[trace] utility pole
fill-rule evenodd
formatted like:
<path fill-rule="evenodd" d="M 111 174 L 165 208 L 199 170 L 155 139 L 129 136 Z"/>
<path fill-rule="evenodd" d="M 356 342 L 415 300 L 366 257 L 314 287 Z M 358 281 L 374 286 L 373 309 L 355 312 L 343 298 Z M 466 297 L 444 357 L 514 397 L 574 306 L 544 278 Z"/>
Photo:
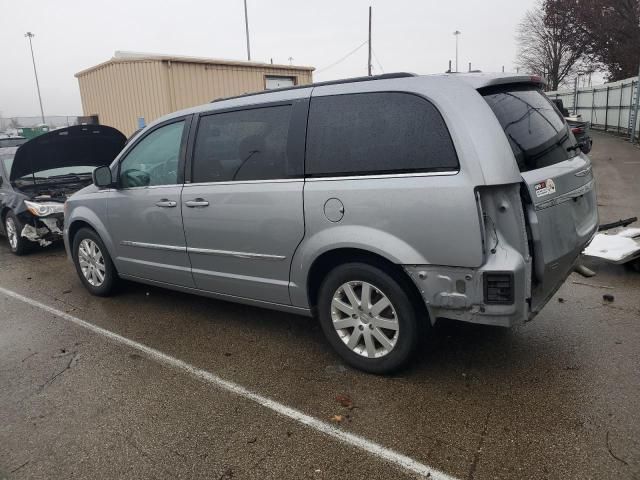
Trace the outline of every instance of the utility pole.
<path fill-rule="evenodd" d="M 633 144 L 635 140 L 635 127 L 638 120 L 638 116 L 640 108 L 640 64 L 639 67 L 638 78 L 636 83 L 635 98 L 635 103 L 634 108 L 632 114 L 632 122 L 630 130 L 630 142 Z M 633 96 L 633 87 L 631 93 Z"/>
<path fill-rule="evenodd" d="M 39 103 L 41 115 L 41 119 L 43 124 L 45 123 L 45 119 L 43 109 L 39 84 L 36 67 L 32 44 L 32 39 L 35 35 L 31 32 L 27 32 L 25 35 L 29 40 L 30 48 L 32 59 L 33 65 L 36 84 Z"/>
<path fill-rule="evenodd" d="M 455 68 L 456 74 L 459 70 L 458 69 L 458 61 L 459 41 L 459 35 L 462 33 L 458 30 L 457 30 L 452 34 L 455 36 L 456 40 L 456 49 L 455 64 L 456 70 Z"/>
<path fill-rule="evenodd" d="M 368 76 L 372 76 L 372 45 L 371 41 L 372 33 L 372 8 L 370 5 L 369 9 L 369 13 L 368 34 Z"/>
<path fill-rule="evenodd" d="M 579 80 L 580 74 L 577 74 L 575 79 L 574 88 L 574 96 L 573 101 L 574 113 L 577 117 L 577 109 L 578 105 L 577 104 L 578 96 Z"/>
<path fill-rule="evenodd" d="M 248 62 L 249 61 L 251 61 L 250 47 L 249 30 L 248 18 L 247 7 L 247 1 L 245 0 L 244 1 L 245 24 L 246 33 L 247 55 Z"/>

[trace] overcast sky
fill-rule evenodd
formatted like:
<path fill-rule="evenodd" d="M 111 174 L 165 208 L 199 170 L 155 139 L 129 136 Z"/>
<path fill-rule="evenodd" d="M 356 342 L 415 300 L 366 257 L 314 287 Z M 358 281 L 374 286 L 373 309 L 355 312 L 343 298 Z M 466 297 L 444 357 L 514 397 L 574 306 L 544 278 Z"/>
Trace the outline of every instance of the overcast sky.
<path fill-rule="evenodd" d="M 459 57 L 460 70 L 466 69 L 469 61 L 476 68 L 486 71 L 512 70 L 515 57 L 514 33 L 517 23 L 535 0 L 328 0 L 314 2 L 297 0 L 248 0 L 252 60 L 287 64 L 292 56 L 294 64 L 315 66 L 314 80 L 319 81 L 366 74 L 367 52 L 366 46 L 339 64 L 326 68 L 366 40 L 368 5 L 373 5 L 373 29 L 374 73 L 401 71 L 432 73 L 445 71 L 449 60 L 455 58 L 455 30 L 461 30 Z M 0 112 L 4 117 L 39 115 L 33 72 L 25 31 L 31 31 L 36 35 L 33 40 L 45 115 L 82 115 L 78 84 L 74 73 L 108 59 L 118 50 L 187 55 L 240 60 L 246 59 L 243 0 L 112 0 L 105 2 L 66 0 L 53 1 L 39 0 L 20 1 L 0 0 L 0 44 L 2 48 L 0 75 Z"/>

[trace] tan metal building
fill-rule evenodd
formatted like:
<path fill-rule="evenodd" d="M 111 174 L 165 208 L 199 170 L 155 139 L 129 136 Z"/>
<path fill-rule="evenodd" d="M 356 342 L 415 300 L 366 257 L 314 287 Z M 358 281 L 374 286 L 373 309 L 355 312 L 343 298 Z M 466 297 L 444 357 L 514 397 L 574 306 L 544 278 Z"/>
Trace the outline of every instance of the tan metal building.
<path fill-rule="evenodd" d="M 115 127 L 128 136 L 138 129 L 138 118 L 143 118 L 147 124 L 161 116 L 174 111 L 206 103 L 218 98 L 233 96 L 273 88 L 311 83 L 313 67 L 281 65 L 187 57 L 116 52 L 113 58 L 105 62 L 77 73 L 84 116 L 98 115 L 99 123 Z"/>

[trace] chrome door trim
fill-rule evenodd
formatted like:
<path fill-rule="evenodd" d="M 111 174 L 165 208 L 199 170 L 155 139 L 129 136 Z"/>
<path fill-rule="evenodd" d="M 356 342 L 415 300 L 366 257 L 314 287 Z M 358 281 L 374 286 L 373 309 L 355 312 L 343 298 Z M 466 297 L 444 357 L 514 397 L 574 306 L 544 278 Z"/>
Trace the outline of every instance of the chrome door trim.
<path fill-rule="evenodd" d="M 250 259 L 272 260 L 279 261 L 286 259 L 286 256 L 281 255 L 265 254 L 233 251 L 209 249 L 189 247 L 187 247 L 187 252 L 190 253 L 210 255 L 228 256 L 230 257 Z"/>
<path fill-rule="evenodd" d="M 300 177 L 299 178 L 283 179 L 250 180 L 223 181 L 215 182 L 208 182 L 188 183 L 190 182 L 185 183 L 184 187 L 201 186 L 231 185 L 244 184 L 258 184 L 281 183 L 291 183 L 304 182 L 304 178 Z"/>
<path fill-rule="evenodd" d="M 355 180 L 378 179 L 395 178 L 418 177 L 447 176 L 458 175 L 459 169 L 454 171 L 430 172 L 402 173 L 398 173 L 361 175 L 349 175 L 318 177 L 308 177 L 304 180 L 308 182 L 331 181 L 342 180 Z"/>
<path fill-rule="evenodd" d="M 182 246 L 177 246 L 157 244 L 124 240 L 119 243 L 123 246 L 127 246 L 145 248 L 160 250 L 184 252 L 186 251 L 186 247 Z"/>
<path fill-rule="evenodd" d="M 178 187 L 182 187 L 184 185 L 182 184 L 165 184 L 161 185 L 150 185 L 144 186 L 128 187 L 124 187 L 113 189 L 115 191 L 125 191 L 146 190 L 164 188 Z"/>

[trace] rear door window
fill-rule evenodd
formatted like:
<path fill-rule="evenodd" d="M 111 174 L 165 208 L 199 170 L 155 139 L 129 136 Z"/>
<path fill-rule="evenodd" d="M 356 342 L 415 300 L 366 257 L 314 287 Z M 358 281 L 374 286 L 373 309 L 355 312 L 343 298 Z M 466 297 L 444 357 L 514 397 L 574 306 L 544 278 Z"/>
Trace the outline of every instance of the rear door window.
<path fill-rule="evenodd" d="M 312 98 L 309 115 L 305 169 L 308 176 L 338 176 L 458 170 L 458 159 L 448 130 L 441 115 L 429 101 L 415 95 L 398 92 L 377 92 L 318 97 Z"/>
<path fill-rule="evenodd" d="M 200 119 L 193 157 L 193 183 L 211 182 L 284 179 L 296 176 L 295 165 L 290 165 L 287 153 L 288 136 L 292 107 L 290 105 L 275 106 L 207 115 Z"/>
<path fill-rule="evenodd" d="M 512 87 L 507 89 L 503 88 L 485 89 L 481 93 L 493 111 L 500 123 L 509 141 L 521 172 L 538 169 L 561 162 L 574 157 L 577 153 L 575 146 L 575 140 L 559 110 L 539 89 L 532 87 Z"/>

